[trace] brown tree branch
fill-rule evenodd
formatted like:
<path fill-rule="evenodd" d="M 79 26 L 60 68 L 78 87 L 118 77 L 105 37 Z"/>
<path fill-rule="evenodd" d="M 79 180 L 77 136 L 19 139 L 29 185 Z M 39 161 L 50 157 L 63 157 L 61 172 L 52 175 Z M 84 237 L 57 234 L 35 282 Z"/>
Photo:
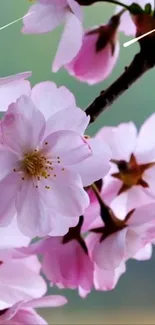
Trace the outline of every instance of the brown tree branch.
<path fill-rule="evenodd" d="M 155 39 L 153 38 L 145 38 L 145 40 L 143 39 L 140 44 L 141 48 L 140 52 L 135 56 L 129 67 L 125 68 L 125 70 L 121 76 L 109 87 L 106 90 L 101 92 L 99 96 L 93 101 L 85 111 L 87 115 L 90 115 L 90 123 L 94 122 L 99 115 L 116 101 L 119 96 L 121 95 L 141 77 L 142 75 L 155 66 L 155 57 L 154 53 L 155 45 Z"/>

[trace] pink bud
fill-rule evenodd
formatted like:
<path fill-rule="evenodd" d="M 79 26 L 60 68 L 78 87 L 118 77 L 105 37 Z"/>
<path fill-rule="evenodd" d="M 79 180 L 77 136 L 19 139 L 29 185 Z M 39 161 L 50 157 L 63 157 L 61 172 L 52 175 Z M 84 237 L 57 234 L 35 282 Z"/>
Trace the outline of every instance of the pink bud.
<path fill-rule="evenodd" d="M 117 28 L 119 24 L 119 16 L 115 16 L 111 18 L 110 22 L 106 25 L 101 26 L 88 31 L 84 34 L 82 47 L 75 58 L 71 62 L 65 66 L 69 73 L 74 76 L 81 81 L 86 82 L 91 85 L 102 81 L 106 79 L 112 71 L 118 57 L 119 51 L 119 44 L 117 40 Z"/>

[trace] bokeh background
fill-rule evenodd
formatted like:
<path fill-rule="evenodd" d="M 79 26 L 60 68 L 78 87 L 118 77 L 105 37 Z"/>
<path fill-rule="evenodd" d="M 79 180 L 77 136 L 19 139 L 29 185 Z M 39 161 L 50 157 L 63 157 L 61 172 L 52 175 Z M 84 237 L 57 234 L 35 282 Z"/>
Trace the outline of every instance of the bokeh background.
<path fill-rule="evenodd" d="M 66 295 L 69 301 L 68 305 L 62 308 L 40 311 L 51 324 L 139 324 L 155 324 L 155 253 L 149 262 L 142 262 L 130 261 L 127 266 L 127 273 L 122 276 L 115 290 L 108 292 L 93 292 L 84 300 L 80 298 L 76 292 L 66 290 L 60 291 L 54 288 L 50 289 L 50 293 L 58 293 Z M 124 41 L 128 40 L 124 35 L 120 35 L 121 53 L 117 64 L 111 76 L 104 82 L 94 86 L 90 86 L 81 83 L 69 76 L 65 70 L 62 70 L 56 74 L 51 74 L 51 62 L 54 57 L 62 29 L 62 27 L 58 28 L 52 33 L 40 35 L 22 35 L 20 31 L 23 22 L 19 22 L 9 27 L 0 31 L 0 77 L 9 75 L 28 70 L 33 72 L 31 79 L 32 86 L 39 81 L 50 80 L 54 81 L 59 85 L 64 85 L 70 89 L 75 95 L 78 105 L 83 108 L 87 106 L 99 93 L 103 89 L 112 83 L 122 72 L 125 66 L 129 64 L 132 59 L 134 54 L 138 51 L 138 43 L 127 48 L 122 47 Z M 89 128 L 89 134 L 92 135 L 103 125 L 116 125 L 123 121 L 134 121 L 139 127 L 144 120 L 155 110 L 155 72 L 153 69 L 135 84 L 124 94 L 105 112 L 99 117 L 96 123 Z M 26 14 L 28 8 L 30 4 L 28 0 L 0 0 L 0 27 Z M 85 9 L 85 26 L 87 27 L 106 22 L 110 17 L 116 8 L 113 5 L 101 3 Z M 124 141 L 131 141 L 127 137 Z"/>

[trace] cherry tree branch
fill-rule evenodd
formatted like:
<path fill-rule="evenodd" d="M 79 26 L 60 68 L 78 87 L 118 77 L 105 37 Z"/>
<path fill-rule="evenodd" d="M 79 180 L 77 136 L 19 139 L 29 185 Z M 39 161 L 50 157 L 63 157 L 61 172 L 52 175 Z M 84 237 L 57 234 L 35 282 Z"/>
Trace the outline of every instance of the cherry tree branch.
<path fill-rule="evenodd" d="M 104 2 L 111 3 L 117 5 L 119 5 L 126 8 L 127 9 L 130 7 L 121 2 L 117 0 L 76 0 L 74 1 L 79 2 L 77 3 L 84 6 L 88 6 L 98 2 Z"/>
<path fill-rule="evenodd" d="M 120 95 L 121 95 L 129 88 L 145 73 L 155 66 L 155 54 L 154 56 L 155 41 L 154 37 L 148 37 L 140 41 L 141 49 L 139 53 L 135 55 L 134 59 L 129 66 L 125 68 L 125 70 L 119 78 L 111 85 L 106 90 L 102 91 L 98 97 L 93 101 L 85 111 L 87 115 L 90 115 L 90 123 L 94 122 L 98 116 L 115 102 Z"/>

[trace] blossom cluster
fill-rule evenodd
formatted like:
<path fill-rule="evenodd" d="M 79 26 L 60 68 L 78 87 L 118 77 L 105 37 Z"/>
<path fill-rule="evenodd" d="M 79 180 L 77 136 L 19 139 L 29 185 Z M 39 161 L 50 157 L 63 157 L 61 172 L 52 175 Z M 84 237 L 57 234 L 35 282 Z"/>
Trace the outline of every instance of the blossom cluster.
<path fill-rule="evenodd" d="M 154 18 L 150 24 L 151 17 L 146 14 L 148 10 L 148 0 L 138 0 L 134 1 L 130 0 L 123 0 L 123 5 L 129 8 L 133 2 L 137 4 L 134 15 L 130 14 L 129 10 L 122 10 L 122 6 L 117 5 L 114 14 L 108 21 L 101 25 L 85 30 L 84 27 L 84 15 L 83 6 L 79 6 L 81 2 L 87 4 L 87 0 L 83 1 L 79 0 L 37 0 L 29 9 L 23 20 L 22 34 L 38 34 L 51 32 L 59 25 L 64 23 L 64 28 L 51 70 L 56 73 L 60 68 L 64 67 L 72 77 L 73 76 L 82 82 L 85 82 L 91 85 L 98 83 L 106 79 L 111 73 L 116 64 L 120 52 L 119 37 L 119 32 L 123 32 L 128 36 L 134 36 L 143 34 L 151 29 L 155 28 Z M 149 0 L 150 10 L 154 5 L 154 0 Z M 140 16 L 137 12 L 137 5 L 140 12 L 143 11 Z M 106 1 L 110 3 L 112 1 Z"/>
<path fill-rule="evenodd" d="M 91 116 L 77 106 L 74 95 L 64 86 L 59 87 L 52 81 L 41 82 L 32 87 L 28 79 L 32 72 L 25 72 L 0 79 L 0 110 L 4 113 L 0 123 L 0 236 L 0 324 L 11 325 L 48 324 L 33 308 L 48 307 L 58 307 L 68 302 L 62 295 L 48 296 L 48 285 L 78 290 L 80 296 L 84 298 L 94 289 L 102 291 L 113 290 L 119 279 L 126 271 L 126 264 L 129 259 L 144 260 L 151 258 L 152 247 L 155 242 L 155 139 L 154 134 L 155 114 L 151 115 L 144 123 L 138 132 L 133 122 L 123 123 L 115 127 L 105 126 L 93 137 L 86 135 Z M 85 32 L 83 26 L 83 9 L 79 0 L 39 0 L 31 5 L 28 13 L 23 20 L 22 33 L 46 33 L 51 31 L 61 23 L 65 23 L 64 29 L 53 65 L 53 72 L 63 66 L 80 81 L 92 84 L 102 81 L 111 73 L 119 54 L 118 31 L 122 30 L 127 34 L 135 35 L 150 27 L 142 9 L 138 6 L 142 16 L 140 22 L 136 15 L 123 10 L 117 5 L 114 15 L 107 24 L 93 28 Z M 136 3 L 148 10 L 147 1 L 143 0 Z M 126 0 L 126 7 L 133 3 Z"/>
<path fill-rule="evenodd" d="M 94 288 L 98 290 L 110 290 L 114 288 L 119 278 L 126 271 L 126 261 L 131 258 L 141 260 L 150 258 L 155 237 L 155 142 L 153 137 L 155 118 L 155 113 L 145 122 L 138 133 L 135 126 L 132 122 L 121 124 L 117 127 L 104 127 L 92 138 L 84 134 L 90 118 L 77 106 L 73 94 L 65 87 L 58 88 L 53 82 L 49 81 L 42 82 L 32 87 L 27 79 L 31 74 L 26 72 L 10 77 L 0 79 L 0 100 L 2 108 L 5 112 L 0 124 L 0 184 L 1 192 L 0 215 L 0 231 L 1 235 L 0 252 L 1 300 L 0 322 L 10 324 L 14 321 L 18 324 L 22 318 L 27 325 L 28 322 L 42 324 L 42 319 L 34 312 L 33 307 L 62 305 L 66 302 L 65 298 L 60 296 L 46 296 L 47 286 L 40 272 L 48 279 L 51 285 L 55 285 L 60 288 L 78 289 L 80 296 L 85 297 Z M 35 237 L 39 239 L 34 243 L 30 243 Z M 37 259 L 41 256 L 41 262 Z"/>

